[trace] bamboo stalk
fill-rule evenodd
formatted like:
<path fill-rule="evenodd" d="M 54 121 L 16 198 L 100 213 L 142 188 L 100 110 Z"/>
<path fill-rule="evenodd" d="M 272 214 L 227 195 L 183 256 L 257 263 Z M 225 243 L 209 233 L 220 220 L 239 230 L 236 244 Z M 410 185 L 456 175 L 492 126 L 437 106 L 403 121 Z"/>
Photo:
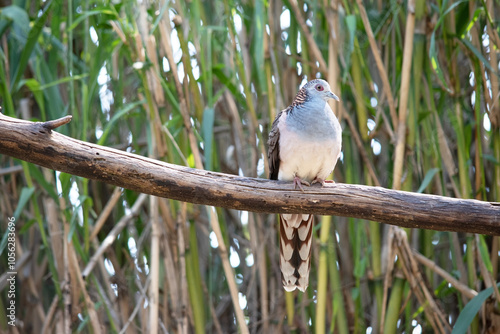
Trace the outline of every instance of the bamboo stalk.
<path fill-rule="evenodd" d="M 94 254 L 90 259 L 85 268 L 82 272 L 82 277 L 85 278 L 89 275 L 96 263 L 98 259 L 114 241 L 118 235 L 126 226 L 138 213 L 148 196 L 145 194 L 140 194 L 130 211 L 130 213 L 122 217 L 119 221 L 108 234 Z"/>
<path fill-rule="evenodd" d="M 324 216 L 321 220 L 321 229 L 319 243 L 320 241 L 320 249 L 318 269 L 317 298 L 316 312 L 315 323 L 316 323 L 315 330 L 316 333 L 326 333 L 326 313 L 327 291 L 328 273 L 327 250 L 327 243 L 330 237 L 331 216 Z"/>
<path fill-rule="evenodd" d="M 189 144 L 194 158 L 195 166 L 198 168 L 203 169 L 203 164 L 201 160 L 201 156 L 193 130 L 184 94 L 181 83 L 180 83 L 176 64 L 174 60 L 170 37 L 171 31 L 170 24 L 167 20 L 163 19 L 159 26 L 162 42 L 162 46 L 168 60 L 179 99 L 179 104 L 185 127 L 189 140 Z"/>
<path fill-rule="evenodd" d="M 308 47 L 311 52 L 316 60 L 319 64 L 319 70 L 324 76 L 328 76 L 328 71 L 325 60 L 316 42 L 310 32 L 299 8 L 297 0 L 289 0 L 290 6 L 294 14 L 294 16 L 301 28 L 301 30 L 305 37 L 307 41 Z"/>
<path fill-rule="evenodd" d="M 117 203 L 120 198 L 122 193 L 120 188 L 115 188 L 112 195 L 96 221 L 92 230 L 90 237 L 90 241 L 94 240 L 97 235 L 101 229 L 111 213 L 111 212 L 115 207 Z"/>
<path fill-rule="evenodd" d="M 160 234 L 158 208 L 158 198 L 154 196 L 150 196 L 149 199 L 150 223 L 152 227 L 151 238 L 151 245 L 150 268 L 151 283 L 148 292 L 149 315 L 148 322 L 148 332 L 152 334 L 158 333 L 159 315 L 159 291 L 160 265 L 159 267 L 160 257 L 159 244 Z M 179 332 L 181 333 L 188 333 L 187 332 Z"/>
<path fill-rule="evenodd" d="M 411 73 L 411 69 L 413 49 L 413 45 L 415 21 L 415 0 L 410 0 L 408 3 L 408 10 L 406 22 L 404 51 L 403 58 L 403 63 L 401 71 L 401 83 L 398 116 L 399 114 L 398 122 L 393 174 L 393 189 L 401 189 L 401 185 L 403 172 L 403 167 L 405 151 L 405 146 L 407 111 Z"/>
<path fill-rule="evenodd" d="M 210 223 L 214 232 L 216 235 L 218 243 L 218 247 L 222 261 L 223 266 L 227 281 L 236 316 L 240 331 L 244 334 L 250 333 L 246 324 L 243 312 L 239 306 L 238 294 L 238 290 L 237 290 L 233 272 L 228 260 L 228 252 L 224 242 L 224 239 L 218 221 L 217 214 L 214 207 L 207 207 L 209 218 L 210 216 Z"/>
<path fill-rule="evenodd" d="M 176 311 L 178 319 L 177 324 L 177 331 L 181 334 L 187 334 L 189 330 L 187 315 L 185 310 L 188 308 L 188 294 L 186 266 L 186 246 L 184 238 L 184 232 L 186 221 L 186 213 L 187 207 L 186 203 L 181 203 L 181 207 L 178 213 L 176 230 L 177 230 L 178 249 L 179 255 L 178 253 L 179 273 L 180 274 L 179 281 L 179 287 L 180 289 L 179 294 L 180 300 Z"/>
<path fill-rule="evenodd" d="M 395 103 L 391 88 L 389 81 L 387 72 L 381 58 L 381 55 L 379 50 L 372 30 L 368 18 L 365 7 L 361 0 L 357 0 L 357 3 L 362 21 L 369 41 L 373 56 L 374 56 L 377 66 L 383 85 L 384 93 L 386 94 L 389 106 L 391 116 L 393 124 L 393 128 L 397 131 L 398 123 L 398 116 L 397 118 Z"/>

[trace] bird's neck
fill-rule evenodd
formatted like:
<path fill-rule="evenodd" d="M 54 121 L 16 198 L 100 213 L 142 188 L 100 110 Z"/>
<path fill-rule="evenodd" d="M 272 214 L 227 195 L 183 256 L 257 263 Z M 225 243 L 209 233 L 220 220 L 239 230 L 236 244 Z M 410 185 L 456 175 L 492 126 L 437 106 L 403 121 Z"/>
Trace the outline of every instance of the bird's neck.
<path fill-rule="evenodd" d="M 308 103 L 298 106 L 292 109 L 287 118 L 287 126 L 293 131 L 299 132 L 311 137 L 318 137 L 329 136 L 334 129 L 335 115 L 325 100 L 318 99 L 308 101 Z"/>

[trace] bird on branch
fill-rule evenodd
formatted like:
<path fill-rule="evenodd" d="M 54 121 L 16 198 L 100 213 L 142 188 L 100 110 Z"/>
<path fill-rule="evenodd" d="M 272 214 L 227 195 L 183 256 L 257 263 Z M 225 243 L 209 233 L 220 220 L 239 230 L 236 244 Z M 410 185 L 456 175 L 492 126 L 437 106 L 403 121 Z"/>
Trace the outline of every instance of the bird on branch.
<path fill-rule="evenodd" d="M 268 154 L 270 170 L 270 179 L 277 180 L 293 181 L 294 187 L 304 191 L 303 185 L 309 186 L 315 183 L 319 183 L 323 186 L 327 177 L 333 172 L 341 151 L 342 129 L 327 101 L 331 99 L 339 101 L 338 97 L 332 92 L 328 83 L 320 78 L 308 82 L 300 89 L 291 105 L 282 111 L 278 113 L 273 123 L 268 142 L 269 147 Z M 280 264 L 283 286 L 286 291 L 292 291 L 297 288 L 304 293 L 309 283 L 309 278 L 313 223 L 313 214 L 280 214 Z"/>

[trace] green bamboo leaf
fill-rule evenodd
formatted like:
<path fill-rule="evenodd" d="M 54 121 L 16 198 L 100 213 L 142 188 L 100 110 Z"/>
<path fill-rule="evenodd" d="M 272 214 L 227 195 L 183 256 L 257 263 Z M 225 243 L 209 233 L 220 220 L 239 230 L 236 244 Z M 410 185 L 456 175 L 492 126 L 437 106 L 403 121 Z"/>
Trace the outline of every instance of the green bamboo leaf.
<path fill-rule="evenodd" d="M 17 90 L 26 84 L 33 92 L 38 91 L 42 91 L 48 88 L 64 83 L 66 83 L 71 81 L 80 80 L 89 76 L 89 74 L 85 73 L 87 74 L 75 75 L 74 75 L 70 77 L 64 77 L 60 79 L 51 82 L 43 85 L 41 85 L 35 80 L 36 84 L 34 83 L 34 79 L 21 80 L 18 85 Z M 31 85 L 31 87 L 29 86 L 27 85 Z"/>
<path fill-rule="evenodd" d="M 14 24 L 17 27 L 27 35 L 29 31 L 30 22 L 28 13 L 22 8 L 16 5 L 12 5 L 4 8 L 0 10 L 0 37 L 5 30 L 10 24 Z"/>
<path fill-rule="evenodd" d="M 468 49 L 472 51 L 472 52 L 490 71 L 492 73 L 498 76 L 497 72 L 492 68 L 489 62 L 477 48 L 473 46 L 471 42 L 465 37 L 465 38 L 460 39 L 460 40 Z"/>
<path fill-rule="evenodd" d="M 0 49 L 0 94 L 3 100 L 3 108 L 6 109 L 1 111 L 10 117 L 15 115 L 14 105 L 12 97 L 9 91 L 8 82 L 4 66 L 4 64 L 6 57 Z"/>
<path fill-rule="evenodd" d="M 431 36 L 430 44 L 429 49 L 429 56 L 432 68 L 443 85 L 448 91 L 449 92 L 451 91 L 446 84 L 446 82 L 444 78 L 443 72 L 439 64 L 435 44 L 435 31 L 434 31 Z"/>
<path fill-rule="evenodd" d="M 258 0 L 254 2 L 253 32 L 254 36 L 252 46 L 253 50 L 252 54 L 255 62 L 255 67 L 252 69 L 257 76 L 258 81 L 258 85 L 262 88 L 266 86 L 264 63 L 264 34 L 266 14 L 264 10 L 265 9 L 264 0 Z"/>
<path fill-rule="evenodd" d="M 212 147 L 213 149 L 213 132 L 214 120 L 215 112 L 213 108 L 205 108 L 203 115 L 202 126 L 202 132 L 204 147 L 205 165 L 205 169 L 212 170 L 213 168 L 212 156 L 213 152 Z"/>
<path fill-rule="evenodd" d="M 73 24 L 66 30 L 68 31 L 72 30 L 76 28 L 80 22 L 84 21 L 87 18 L 94 15 L 100 15 L 104 14 L 109 15 L 115 15 L 115 12 L 111 10 L 103 8 L 99 9 L 97 9 L 90 11 L 85 12 L 80 15 L 77 19 L 73 21 Z"/>
<path fill-rule="evenodd" d="M 49 196 L 57 202 L 58 200 L 58 195 L 55 186 L 47 181 L 45 177 L 38 166 L 31 164 L 29 166 L 30 172 L 33 177 L 37 182 L 49 195 Z"/>
<path fill-rule="evenodd" d="M 45 105 L 43 97 L 43 93 L 40 88 L 41 86 L 39 82 L 35 79 L 31 78 L 32 79 L 22 80 L 20 81 L 32 92 L 37 104 L 40 109 L 42 117 L 40 118 L 44 121 L 46 119 L 45 116 L 46 115 L 45 110 Z"/>
<path fill-rule="evenodd" d="M 23 187 L 19 200 L 18 204 L 15 211 L 13 215 L 16 219 L 16 221 L 19 217 L 21 212 L 33 194 L 35 190 L 34 186 L 30 188 L 26 187 Z"/>
<path fill-rule="evenodd" d="M 27 221 L 26 221 L 21 228 L 22 229 L 19 229 L 17 233 L 20 235 L 22 235 L 28 231 L 31 227 L 37 223 L 36 219 L 31 219 Z"/>
<path fill-rule="evenodd" d="M 440 170 L 439 168 L 431 168 L 426 174 L 422 183 L 417 191 L 417 193 L 422 193 L 429 184 L 433 178 Z"/>
<path fill-rule="evenodd" d="M 346 61 L 348 61 L 348 58 L 349 60 L 354 49 L 354 42 L 356 34 L 356 16 L 354 15 L 346 15 L 345 20 L 346 26 L 349 33 L 349 37 L 347 46 L 346 55 Z"/>
<path fill-rule="evenodd" d="M 76 229 L 79 224 L 78 223 L 78 219 L 77 219 L 80 209 L 85 201 L 90 201 L 92 206 L 92 198 L 86 195 L 80 195 L 78 198 L 78 204 L 75 206 L 73 206 L 73 210 L 70 222 L 70 227 L 67 238 L 68 242 L 71 242 L 71 240 Z"/>
<path fill-rule="evenodd" d="M 137 101 L 133 103 L 128 104 L 122 109 L 115 113 L 108 123 L 106 125 L 103 131 L 102 135 L 99 139 L 97 143 L 99 145 L 104 145 L 109 134 L 109 133 L 114 126 L 117 121 L 128 113 L 137 106 L 142 104 L 146 102 L 142 99 L 141 101 Z"/>
<path fill-rule="evenodd" d="M 59 178 L 61 188 L 61 192 L 59 195 L 62 197 L 66 198 L 69 196 L 69 192 L 71 188 L 72 184 L 71 182 L 72 176 L 71 174 L 64 173 L 60 173 L 58 178 Z"/>
<path fill-rule="evenodd" d="M 461 39 L 465 39 L 465 34 L 469 32 L 472 28 L 479 17 L 484 11 L 484 7 L 480 7 L 476 9 L 473 16 L 468 23 L 464 28 L 464 31 L 461 32 L 460 30 L 458 33 L 458 37 L 459 35 Z M 468 15 L 468 10 L 467 13 Z"/>
<path fill-rule="evenodd" d="M 234 96 L 238 103 L 244 107 L 248 106 L 247 105 L 245 97 L 242 95 L 239 89 L 228 76 L 226 76 L 224 72 L 225 68 L 224 64 L 220 64 L 213 67 L 212 71 L 222 84 L 227 87 L 233 96 Z"/>
<path fill-rule="evenodd" d="M 484 238 L 484 235 L 478 235 L 479 239 L 479 243 L 478 245 L 480 252 L 481 257 L 488 271 L 491 273 L 493 272 L 493 269 L 489 254 L 488 247 Z"/>
<path fill-rule="evenodd" d="M 39 36 L 49 16 L 51 9 L 53 3 L 55 2 L 56 6 L 60 6 L 60 0 L 54 0 L 56 1 L 49 0 L 46 4 L 42 13 L 36 20 L 28 35 L 27 41 L 25 45 L 21 54 L 20 59 L 15 68 L 13 77 L 14 79 L 11 84 L 11 88 L 16 87 L 23 74 L 28 63 L 28 61 L 34 49 L 37 42 Z"/>
<path fill-rule="evenodd" d="M 440 8 L 441 12 L 438 20 L 431 35 L 429 50 L 429 56 L 431 65 L 436 74 L 441 82 L 448 92 L 451 92 L 451 89 L 449 89 L 444 78 L 443 72 L 439 63 L 437 55 L 436 44 L 436 38 L 435 36 L 436 32 L 444 21 L 445 16 L 457 7 L 457 6 L 466 1 L 467 0 L 462 0 L 454 3 L 449 7 L 446 11 L 442 12 L 448 5 L 448 1 L 443 1 L 442 7 Z"/>
<path fill-rule="evenodd" d="M 495 165 L 500 165 L 500 163 L 493 154 L 483 154 L 482 157 L 486 160 L 490 162 Z"/>
<path fill-rule="evenodd" d="M 492 295 L 493 291 L 493 286 L 480 292 L 477 296 L 470 300 L 459 315 L 455 324 L 452 331 L 452 334 L 463 334 L 467 333 L 467 331 L 472 321 L 479 311 L 484 302 Z"/>

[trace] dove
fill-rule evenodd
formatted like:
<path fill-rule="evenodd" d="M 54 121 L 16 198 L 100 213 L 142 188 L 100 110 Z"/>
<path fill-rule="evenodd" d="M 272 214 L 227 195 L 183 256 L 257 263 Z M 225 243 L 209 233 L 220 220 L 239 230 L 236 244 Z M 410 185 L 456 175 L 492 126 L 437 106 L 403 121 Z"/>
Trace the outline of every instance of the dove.
<path fill-rule="evenodd" d="M 324 185 L 326 179 L 333 171 L 341 153 L 342 131 L 340 124 L 329 105 L 328 100 L 333 99 L 339 101 L 338 97 L 332 92 L 329 85 L 325 80 L 316 79 L 306 83 L 298 92 L 291 105 L 277 114 L 270 131 L 268 143 L 269 148 L 268 154 L 270 173 L 270 179 L 275 180 L 293 181 L 294 187 L 304 191 L 304 187 L 317 183 Z M 313 223 L 313 214 L 301 213 L 303 214 L 280 214 L 280 265 L 283 286 L 286 291 L 292 291 L 297 288 L 304 293 L 309 284 Z"/>

